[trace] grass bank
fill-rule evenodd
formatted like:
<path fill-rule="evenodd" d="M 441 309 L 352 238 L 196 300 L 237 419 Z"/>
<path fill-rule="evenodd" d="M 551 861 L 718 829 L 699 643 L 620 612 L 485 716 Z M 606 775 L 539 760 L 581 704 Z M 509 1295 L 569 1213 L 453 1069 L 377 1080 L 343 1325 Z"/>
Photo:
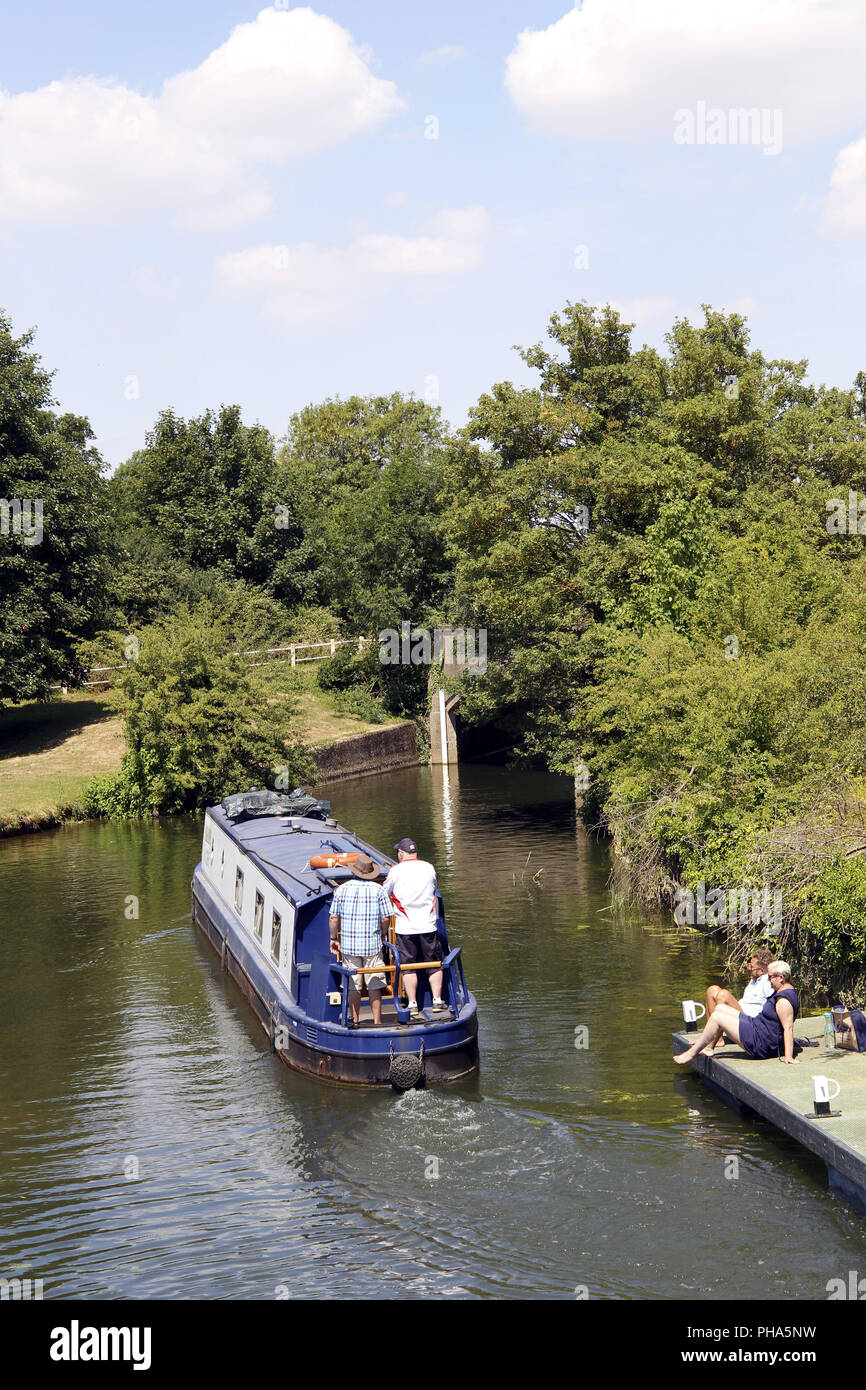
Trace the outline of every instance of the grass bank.
<path fill-rule="evenodd" d="M 261 671 L 263 685 L 277 698 L 284 695 L 291 700 L 295 711 L 292 722 L 302 740 L 314 748 L 325 748 L 342 739 L 369 732 L 400 721 L 377 706 L 378 702 L 368 699 L 355 706 L 352 697 L 340 692 L 323 690 L 318 684 L 317 671 L 319 663 L 306 664 L 292 668 L 287 663 L 272 663 Z"/>
<path fill-rule="evenodd" d="M 121 692 L 113 690 L 102 693 L 76 692 L 50 702 L 21 704 L 0 711 L 0 834 L 42 829 L 75 817 L 80 791 L 91 776 L 118 770 L 125 747 Z M 342 739 L 362 734 L 398 721 L 373 709 L 375 721 L 352 711 L 338 694 L 320 690 L 313 665 L 294 668 L 276 663 L 261 674 L 265 688 L 275 699 L 290 697 L 295 711 L 292 722 L 303 741 L 315 748 L 328 747 Z"/>
<path fill-rule="evenodd" d="M 117 692 L 97 696 L 89 692 L 78 692 L 48 703 L 28 703 L 0 710 L 0 833 L 41 828 L 74 816 L 77 797 L 91 775 L 117 770 L 124 750 L 123 719 Z"/>

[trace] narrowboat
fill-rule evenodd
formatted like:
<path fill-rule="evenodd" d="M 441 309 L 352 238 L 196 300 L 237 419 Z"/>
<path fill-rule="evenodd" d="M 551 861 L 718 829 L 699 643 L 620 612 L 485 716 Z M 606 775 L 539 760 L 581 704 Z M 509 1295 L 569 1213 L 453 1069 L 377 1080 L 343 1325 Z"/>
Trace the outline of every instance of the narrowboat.
<path fill-rule="evenodd" d="M 436 927 L 441 944 L 444 1010 L 432 1011 L 428 971 L 417 970 L 419 1018 L 412 1020 L 401 996 L 400 964 L 394 940 L 394 922 L 384 947 L 386 988 L 381 997 L 381 1024 L 375 1026 L 366 992 L 362 993 L 359 1024 L 353 1026 L 347 1007 L 351 971 L 330 951 L 329 912 L 333 891 L 352 874 L 350 859 L 358 854 L 370 856 L 380 868 L 380 883 L 394 861 L 331 818 L 329 802 L 318 800 L 300 788 L 289 794 L 255 789 L 227 797 L 205 814 L 201 859 L 192 879 L 192 916 L 248 1000 L 278 1055 L 291 1067 L 339 1082 L 391 1086 L 399 1090 L 454 1080 L 473 1071 L 478 1062 L 476 1001 L 466 987 L 460 947 L 449 948 L 441 895 L 437 892 Z"/>

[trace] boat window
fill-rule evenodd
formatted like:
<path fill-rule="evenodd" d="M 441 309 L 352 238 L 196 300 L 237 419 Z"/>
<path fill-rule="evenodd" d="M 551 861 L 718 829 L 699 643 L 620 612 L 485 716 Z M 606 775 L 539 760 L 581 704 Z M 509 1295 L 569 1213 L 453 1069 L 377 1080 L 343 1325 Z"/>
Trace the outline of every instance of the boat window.
<path fill-rule="evenodd" d="M 243 873 L 239 867 L 236 873 L 235 896 L 235 904 L 236 910 L 240 913 L 242 909 L 243 895 Z"/>
<path fill-rule="evenodd" d="M 254 924 L 254 932 L 259 941 L 262 942 L 263 932 L 264 900 L 262 894 L 256 890 L 255 899 Z"/>
<path fill-rule="evenodd" d="M 273 917 L 271 940 L 271 953 L 274 960 L 278 965 L 280 962 L 281 932 L 281 915 L 274 910 Z"/>

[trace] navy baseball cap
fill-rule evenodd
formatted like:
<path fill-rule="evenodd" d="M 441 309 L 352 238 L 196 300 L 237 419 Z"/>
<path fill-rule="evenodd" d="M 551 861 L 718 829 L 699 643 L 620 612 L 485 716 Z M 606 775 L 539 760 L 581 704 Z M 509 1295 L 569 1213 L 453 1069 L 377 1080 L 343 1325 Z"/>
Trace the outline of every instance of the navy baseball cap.
<path fill-rule="evenodd" d="M 394 846 L 395 852 L 400 851 L 408 853 L 416 853 L 417 850 L 415 842 L 409 838 L 404 838 Z"/>

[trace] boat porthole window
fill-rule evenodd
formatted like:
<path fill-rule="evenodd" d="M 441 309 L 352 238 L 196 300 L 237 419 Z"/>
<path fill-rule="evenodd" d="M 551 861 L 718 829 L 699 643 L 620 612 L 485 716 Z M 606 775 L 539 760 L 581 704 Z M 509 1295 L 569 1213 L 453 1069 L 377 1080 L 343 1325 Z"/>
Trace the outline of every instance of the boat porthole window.
<path fill-rule="evenodd" d="M 256 890 L 255 900 L 254 923 L 254 932 L 260 943 L 263 938 L 264 899 L 261 893 Z"/>
<path fill-rule="evenodd" d="M 238 868 L 236 872 L 235 897 L 235 907 L 239 914 L 242 910 L 243 892 L 243 872 Z"/>
<path fill-rule="evenodd" d="M 280 962 L 281 932 L 281 915 L 274 910 L 273 915 L 271 941 L 271 951 L 272 957 L 278 965 Z"/>

